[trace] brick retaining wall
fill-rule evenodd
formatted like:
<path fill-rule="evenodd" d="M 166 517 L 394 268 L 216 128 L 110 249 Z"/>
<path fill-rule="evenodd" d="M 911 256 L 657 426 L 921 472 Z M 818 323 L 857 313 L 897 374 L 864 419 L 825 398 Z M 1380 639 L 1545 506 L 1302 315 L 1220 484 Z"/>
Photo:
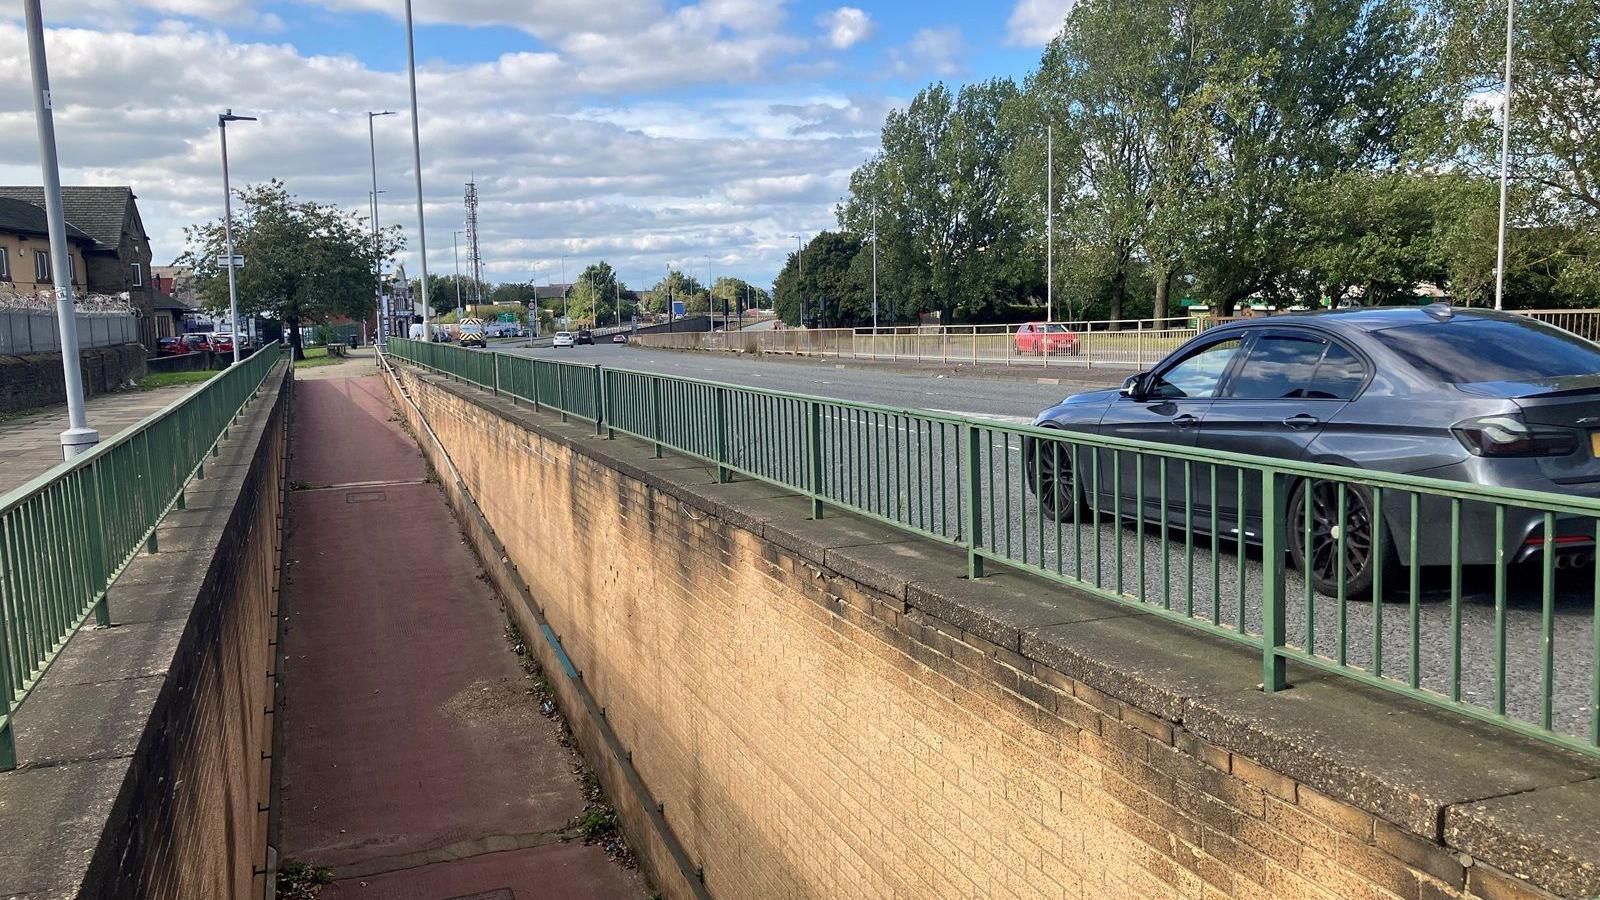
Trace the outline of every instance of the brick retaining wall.
<path fill-rule="evenodd" d="M 1259 660 L 1210 638 L 1121 612 L 1114 606 L 1009 573 L 965 583 L 961 555 L 846 515 L 807 522 L 802 500 L 761 484 L 714 485 L 706 466 L 683 459 L 654 460 L 637 441 L 600 439 L 482 392 L 403 368 L 400 375 L 521 575 L 688 856 L 704 869 L 705 889 L 719 897 L 1131 897 L 1500 898 L 1549 896 L 1526 877 L 1562 893 L 1592 893 L 1598 874 L 1584 862 L 1591 825 L 1566 825 L 1568 839 L 1533 833 L 1512 853 L 1498 839 L 1446 847 L 1442 822 L 1476 805 L 1432 805 L 1439 788 L 1425 772 L 1410 793 L 1376 772 L 1349 774 L 1317 733 L 1290 735 L 1305 766 L 1282 763 L 1260 731 L 1247 732 L 1219 698 L 1207 712 L 1145 688 L 1139 668 L 1171 651 L 1192 668 L 1163 675 L 1195 685 L 1259 672 Z M 1591 786 L 1595 771 L 1582 761 L 1516 740 L 1498 747 L 1499 734 L 1422 708 L 1413 713 L 1374 693 L 1390 732 L 1348 735 L 1352 740 L 1437 757 L 1442 776 L 1473 780 L 1474 800 L 1496 792 L 1493 780 L 1509 770 Z M 1047 610 L 1057 621 L 1109 626 L 1099 662 L 1082 650 L 1052 654 L 1016 624 Z M 1270 698 L 1241 684 L 1240 702 L 1255 715 L 1261 701 L 1326 720 L 1310 685 Z M 1489 748 L 1488 777 L 1454 771 L 1445 756 L 1460 747 Z"/>
<path fill-rule="evenodd" d="M 0 354 L 0 414 L 32 409 L 66 402 L 62 362 L 60 353 L 40 353 L 17 356 Z M 126 344 L 109 347 L 81 350 L 83 380 L 87 397 L 118 390 L 145 374 L 146 350 L 141 344 Z"/>

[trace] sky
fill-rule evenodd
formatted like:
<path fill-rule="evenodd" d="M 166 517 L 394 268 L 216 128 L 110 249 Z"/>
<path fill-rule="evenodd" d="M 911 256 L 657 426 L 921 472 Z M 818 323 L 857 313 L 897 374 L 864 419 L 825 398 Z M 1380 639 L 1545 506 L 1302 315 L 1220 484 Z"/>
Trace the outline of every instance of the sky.
<path fill-rule="evenodd" d="M 925 0 L 849 5 L 801 0 L 415 0 L 423 184 L 430 273 L 453 273 L 452 233 L 464 230 L 463 189 L 469 177 L 478 184 L 480 245 L 488 281 L 557 281 L 604 257 L 631 287 L 648 288 L 670 267 L 770 284 L 800 235 L 831 227 L 851 171 L 874 152 L 884 116 L 933 80 L 956 84 L 999 76 L 1024 77 L 1066 14 L 1072 0 Z M 63 183 L 131 185 L 160 265 L 184 250 L 183 226 L 221 216 L 222 190 L 216 115 L 225 108 L 261 119 L 229 127 L 229 163 L 234 186 L 280 178 L 299 196 L 366 214 L 371 185 L 366 111 L 395 110 L 401 114 L 375 120 L 380 223 L 404 225 L 408 248 L 400 259 L 416 274 L 417 236 L 402 0 L 46 0 L 47 49 Z M 39 183 L 40 177 L 21 4 L 0 8 L 0 183 Z"/>

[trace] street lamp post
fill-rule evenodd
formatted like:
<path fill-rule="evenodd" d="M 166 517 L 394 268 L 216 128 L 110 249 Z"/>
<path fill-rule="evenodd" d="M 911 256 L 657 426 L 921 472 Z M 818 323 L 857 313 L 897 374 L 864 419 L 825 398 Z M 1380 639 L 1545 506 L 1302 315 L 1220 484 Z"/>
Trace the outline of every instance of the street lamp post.
<path fill-rule="evenodd" d="M 1047 127 L 1047 188 L 1046 192 L 1047 270 L 1047 322 L 1053 321 L 1053 205 L 1054 201 L 1053 186 L 1053 124 Z"/>
<path fill-rule="evenodd" d="M 873 332 L 875 337 L 878 327 L 879 306 L 878 301 L 878 281 L 877 277 L 878 265 L 878 231 L 876 223 L 877 208 L 874 204 L 872 211 L 872 304 Z"/>
<path fill-rule="evenodd" d="M 801 295 L 802 303 L 802 319 L 800 324 L 802 328 L 808 327 L 809 313 L 809 302 L 806 297 L 803 285 L 804 270 L 803 261 L 803 248 L 801 235 L 796 234 L 795 238 L 797 242 L 797 252 L 798 274 L 797 289 Z"/>
<path fill-rule="evenodd" d="M 379 346 L 386 346 L 387 324 L 384 320 L 384 312 L 382 294 L 382 266 L 381 231 L 379 226 L 378 215 L 379 192 L 376 175 L 374 118 L 395 115 L 393 111 L 384 111 L 367 111 L 369 130 L 369 154 L 371 166 L 372 194 L 372 223 L 375 263 L 375 299 L 378 321 L 377 335 Z"/>
<path fill-rule="evenodd" d="M 457 324 L 462 320 L 463 312 L 460 285 L 461 276 L 459 265 L 459 252 L 458 243 L 459 231 L 452 231 L 452 241 L 455 275 L 455 287 L 457 318 Z"/>
<path fill-rule="evenodd" d="M 411 0 L 405 0 L 409 89 L 415 177 L 418 227 L 418 246 L 423 307 L 424 339 L 431 342 L 432 336 L 430 325 L 431 312 L 427 260 L 420 138 L 416 84 L 416 72 L 414 46 L 414 32 Z"/>
<path fill-rule="evenodd" d="M 1503 310 L 1504 269 L 1505 265 L 1505 239 L 1507 212 L 1509 139 L 1511 124 L 1513 73 L 1513 52 L 1515 0 L 1507 0 L 1506 43 L 1504 78 L 1502 137 L 1500 161 L 1500 179 L 1495 296 L 1495 310 Z"/>
<path fill-rule="evenodd" d="M 231 229 L 231 192 L 226 137 L 226 123 L 238 121 L 257 121 L 252 117 L 233 115 L 230 108 L 218 116 L 218 121 L 221 144 L 225 202 L 225 225 L 226 263 L 229 289 L 230 311 L 230 326 L 232 333 L 232 360 L 236 365 L 240 360 L 240 327 L 235 278 L 236 259 Z"/>
<path fill-rule="evenodd" d="M 67 242 L 46 57 L 40 0 L 24 0 L 24 5 L 34 99 L 34 104 L 53 278 L 56 286 L 55 296 L 61 343 L 64 383 L 68 403 L 69 425 L 59 436 L 64 458 L 70 460 L 99 442 L 98 432 L 87 425 L 72 280 L 73 274 L 71 245 Z M 9 768 L 14 762 L 14 751 L 10 746 L 10 723 L 0 729 L 0 765 Z"/>
<path fill-rule="evenodd" d="M 568 307 L 568 286 L 565 279 L 565 255 L 560 256 L 560 269 L 563 287 L 562 301 L 563 301 L 563 321 L 564 326 L 570 326 L 570 319 Z"/>

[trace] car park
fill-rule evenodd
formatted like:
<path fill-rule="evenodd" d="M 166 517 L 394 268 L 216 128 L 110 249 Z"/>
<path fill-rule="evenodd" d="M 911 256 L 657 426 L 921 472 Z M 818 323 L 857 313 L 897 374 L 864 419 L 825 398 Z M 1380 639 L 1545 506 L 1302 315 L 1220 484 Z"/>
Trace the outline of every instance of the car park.
<path fill-rule="evenodd" d="M 1118 388 L 1075 395 L 1037 416 L 1036 426 L 1170 445 L 1197 452 L 1219 451 L 1504 487 L 1600 498 L 1600 345 L 1528 317 L 1438 305 L 1421 308 L 1371 308 L 1255 319 L 1207 329 L 1148 371 L 1131 376 Z M 1560 567 L 1593 563 L 1595 546 L 1589 526 L 1557 517 L 1555 534 L 1546 542 L 1544 514 L 1534 509 L 1506 506 L 1500 523 L 1491 504 L 1422 495 L 1415 508 L 1399 489 L 1384 492 L 1379 510 L 1370 486 L 1302 477 L 1287 486 L 1290 558 L 1320 592 L 1367 595 L 1379 569 L 1460 563 L 1470 565 L 1541 560 L 1548 542 Z M 1140 508 L 1140 518 L 1185 529 L 1216 516 L 1229 538 L 1259 543 L 1261 531 L 1260 478 L 1239 483 L 1244 469 L 1104 448 L 1042 452 L 1045 442 L 1024 443 L 1024 478 L 1047 515 L 1066 521 L 1087 509 Z M 1193 470 L 1210 468 L 1207 477 L 1189 480 Z"/>
<path fill-rule="evenodd" d="M 1020 355 L 1077 355 L 1079 351 L 1078 335 L 1068 330 L 1065 325 L 1057 323 L 1041 323 L 1031 322 L 1020 325 L 1014 335 L 1015 350 Z"/>
<path fill-rule="evenodd" d="M 575 346 L 575 340 L 574 336 L 571 332 L 561 331 L 555 334 L 552 341 L 552 348 L 571 348 Z"/>
<path fill-rule="evenodd" d="M 594 345 L 594 336 L 592 331 L 587 329 L 581 329 L 576 333 L 575 344 L 585 344 Z"/>

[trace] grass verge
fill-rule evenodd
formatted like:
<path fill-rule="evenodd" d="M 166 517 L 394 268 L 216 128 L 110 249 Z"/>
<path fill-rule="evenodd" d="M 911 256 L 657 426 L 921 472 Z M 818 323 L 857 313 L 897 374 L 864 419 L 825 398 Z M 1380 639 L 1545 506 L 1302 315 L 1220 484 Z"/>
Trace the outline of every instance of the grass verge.
<path fill-rule="evenodd" d="M 203 371 L 193 371 L 147 374 L 136 381 L 136 387 L 140 390 L 150 390 L 167 387 L 202 383 L 217 375 L 217 371 L 201 370 Z"/>

